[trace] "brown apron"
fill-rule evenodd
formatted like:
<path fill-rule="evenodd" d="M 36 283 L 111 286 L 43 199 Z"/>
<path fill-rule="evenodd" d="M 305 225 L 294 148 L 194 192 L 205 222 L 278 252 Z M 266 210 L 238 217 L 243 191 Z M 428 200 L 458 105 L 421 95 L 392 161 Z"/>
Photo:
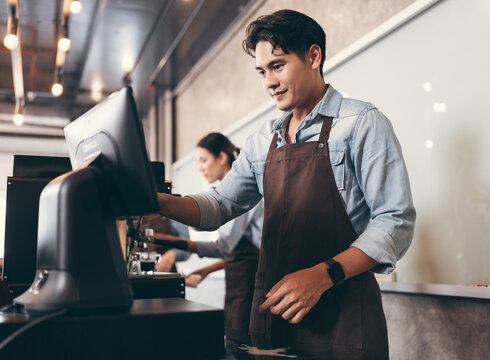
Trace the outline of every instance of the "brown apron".
<path fill-rule="evenodd" d="M 324 118 L 319 141 L 288 144 L 277 148 L 277 132 L 271 143 L 264 170 L 264 194 L 265 206 L 263 234 L 251 316 L 250 333 L 254 345 L 263 348 L 290 346 L 297 350 L 314 356 L 318 359 L 388 359 L 388 345 L 386 323 L 382 307 L 379 287 L 372 273 L 366 272 L 346 281 L 341 285 L 325 292 L 317 303 L 299 324 L 290 324 L 280 316 L 259 312 L 258 308 L 271 288 L 287 274 L 316 265 L 349 248 L 357 236 L 345 210 L 337 187 L 329 157 L 328 140 L 333 118 Z"/>
<path fill-rule="evenodd" d="M 226 284 L 225 307 L 225 329 L 227 344 L 234 342 L 238 344 L 251 344 L 251 340 L 248 333 L 250 322 L 250 314 L 254 290 L 254 279 L 258 264 L 259 254 L 259 250 L 249 241 L 243 237 L 225 261 L 225 276 Z"/>

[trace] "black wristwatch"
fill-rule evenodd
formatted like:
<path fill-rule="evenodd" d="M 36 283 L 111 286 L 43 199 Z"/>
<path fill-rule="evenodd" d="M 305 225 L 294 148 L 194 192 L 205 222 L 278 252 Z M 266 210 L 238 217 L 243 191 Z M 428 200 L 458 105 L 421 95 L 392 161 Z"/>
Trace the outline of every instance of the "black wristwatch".
<path fill-rule="evenodd" d="M 341 264 L 332 259 L 330 259 L 326 261 L 325 262 L 327 266 L 327 271 L 331 279 L 335 286 L 339 286 L 340 285 L 344 282 L 345 278 L 345 274 L 342 268 Z"/>

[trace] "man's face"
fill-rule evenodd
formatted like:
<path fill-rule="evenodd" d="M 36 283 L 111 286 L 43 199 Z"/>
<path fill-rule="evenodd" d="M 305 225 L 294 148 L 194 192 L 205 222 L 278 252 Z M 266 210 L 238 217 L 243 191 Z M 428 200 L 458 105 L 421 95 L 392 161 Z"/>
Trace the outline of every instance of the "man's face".
<path fill-rule="evenodd" d="M 282 49 L 276 48 L 273 52 L 273 47 L 271 43 L 264 41 L 258 42 L 255 50 L 256 68 L 261 78 L 263 86 L 274 100 L 281 111 L 290 111 L 306 107 L 310 98 L 312 91 L 313 77 L 313 71 L 307 66 L 307 62 L 300 58 L 295 52 L 285 53 Z"/>

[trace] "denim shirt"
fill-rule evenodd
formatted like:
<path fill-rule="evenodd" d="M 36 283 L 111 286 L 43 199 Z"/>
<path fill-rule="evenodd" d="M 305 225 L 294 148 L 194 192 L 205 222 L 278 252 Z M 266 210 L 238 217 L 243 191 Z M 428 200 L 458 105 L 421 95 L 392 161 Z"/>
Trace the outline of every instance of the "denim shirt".
<path fill-rule="evenodd" d="M 334 117 L 328 143 L 331 162 L 336 184 L 348 216 L 358 236 L 352 245 L 362 251 L 380 264 L 374 271 L 382 273 L 389 273 L 395 269 L 396 263 L 406 252 L 411 242 L 414 230 L 415 214 L 408 176 L 401 149 L 390 122 L 379 110 L 369 103 L 343 97 L 332 86 L 328 86 L 323 98 L 298 126 L 295 132 L 293 142 L 318 141 L 324 117 Z M 287 123 L 292 116 L 291 112 L 287 112 L 279 119 L 265 123 L 262 128 L 247 138 L 246 144 L 233 164 L 232 169 L 218 186 L 205 193 L 191 195 L 199 205 L 201 216 L 199 228 L 203 230 L 215 229 L 235 217 L 251 209 L 263 197 L 263 183 L 264 167 L 270 144 L 275 133 L 278 133 L 278 147 L 286 144 Z"/>

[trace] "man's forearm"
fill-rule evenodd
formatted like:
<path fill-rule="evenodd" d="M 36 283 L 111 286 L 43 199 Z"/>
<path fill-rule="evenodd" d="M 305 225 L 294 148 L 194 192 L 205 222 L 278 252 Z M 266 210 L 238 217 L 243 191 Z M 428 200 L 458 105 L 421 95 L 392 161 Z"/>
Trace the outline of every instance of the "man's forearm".
<path fill-rule="evenodd" d="M 199 207 L 197 203 L 193 198 L 189 197 L 179 197 L 167 194 L 159 193 L 158 198 L 160 206 L 159 214 L 187 225 L 195 227 L 198 227 L 200 222 L 200 212 Z"/>
<path fill-rule="evenodd" d="M 339 263 L 340 263 L 345 274 L 345 278 L 346 280 L 371 269 L 378 265 L 378 263 L 359 249 L 354 247 L 350 247 L 350 248 L 335 256 L 333 259 Z M 327 266 L 324 262 L 315 266 L 320 268 L 323 275 L 323 285 L 327 290 L 334 285 L 329 276 L 326 270 Z"/>

